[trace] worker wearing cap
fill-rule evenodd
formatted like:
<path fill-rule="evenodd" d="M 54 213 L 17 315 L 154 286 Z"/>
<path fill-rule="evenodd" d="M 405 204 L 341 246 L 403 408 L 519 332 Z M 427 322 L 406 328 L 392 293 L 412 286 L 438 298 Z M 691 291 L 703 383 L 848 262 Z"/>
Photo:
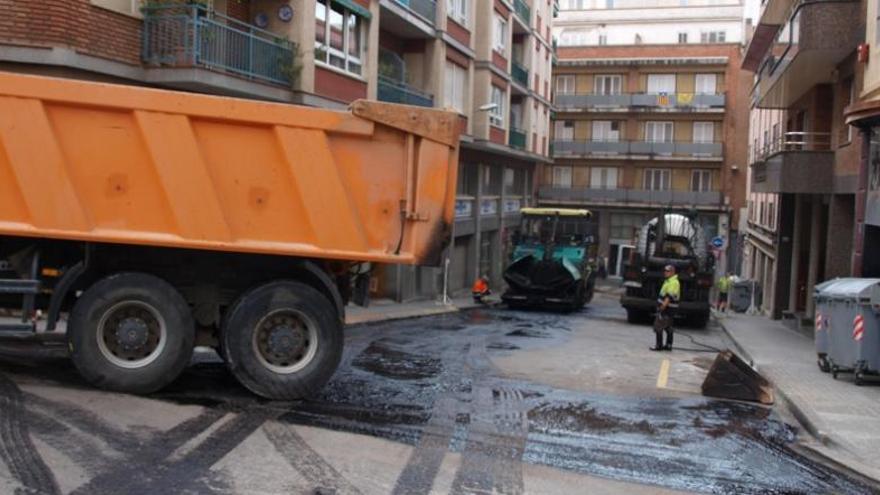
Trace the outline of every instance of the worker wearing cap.
<path fill-rule="evenodd" d="M 658 299 L 658 310 L 654 325 L 656 344 L 650 349 L 655 351 L 666 350 L 671 351 L 673 342 L 673 332 L 672 323 L 674 310 L 678 305 L 681 293 L 680 283 L 677 276 L 675 267 L 672 265 L 666 265 L 664 269 L 665 281 L 661 287 Z M 663 336 L 664 330 L 666 333 L 666 343 L 664 347 L 663 343 Z"/>

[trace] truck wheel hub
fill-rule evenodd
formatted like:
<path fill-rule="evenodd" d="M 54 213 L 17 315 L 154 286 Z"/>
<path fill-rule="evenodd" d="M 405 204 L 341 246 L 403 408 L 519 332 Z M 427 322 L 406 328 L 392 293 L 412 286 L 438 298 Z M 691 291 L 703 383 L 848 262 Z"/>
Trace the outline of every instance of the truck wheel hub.
<path fill-rule="evenodd" d="M 298 311 L 290 309 L 274 311 L 265 317 L 257 324 L 253 339 L 253 347 L 261 364 L 275 373 L 284 374 L 294 373 L 306 367 L 315 356 L 318 344 L 317 328 L 310 318 Z"/>
<path fill-rule="evenodd" d="M 133 350 L 144 346 L 147 342 L 149 331 L 147 323 L 143 319 L 130 317 L 122 320 L 117 327 L 116 336 L 118 342 L 125 350 Z"/>
<path fill-rule="evenodd" d="M 119 302 L 107 310 L 102 317 L 97 327 L 97 342 L 100 353 L 113 364 L 125 369 L 138 369 L 149 365 L 161 356 L 167 341 L 167 329 L 164 317 L 154 306 L 142 301 L 129 300 Z"/>
<path fill-rule="evenodd" d="M 288 325 L 281 325 L 270 330 L 268 339 L 269 347 L 269 351 L 279 357 L 289 357 L 294 356 L 304 348 L 305 341 L 303 333 Z"/>

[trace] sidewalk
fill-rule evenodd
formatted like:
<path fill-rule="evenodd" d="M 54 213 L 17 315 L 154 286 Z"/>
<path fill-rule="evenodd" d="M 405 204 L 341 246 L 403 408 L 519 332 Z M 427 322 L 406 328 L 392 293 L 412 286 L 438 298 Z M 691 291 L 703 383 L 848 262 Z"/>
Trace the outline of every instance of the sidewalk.
<path fill-rule="evenodd" d="M 785 401 L 796 417 L 812 435 L 823 444 L 812 449 L 874 480 L 880 480 L 880 383 L 855 386 L 851 375 L 841 374 L 837 380 L 819 370 L 813 340 L 788 328 L 776 321 L 763 317 L 731 314 L 718 320 L 745 359 L 752 362 L 753 366 L 776 387 L 778 400 Z"/>
<path fill-rule="evenodd" d="M 471 296 L 452 298 L 450 305 L 445 305 L 436 300 L 425 300 L 402 303 L 387 299 L 371 300 L 369 307 L 365 308 L 351 304 L 346 307 L 346 325 L 352 325 L 391 320 L 396 320 L 454 312 L 479 306 L 479 304 L 474 303 Z"/>

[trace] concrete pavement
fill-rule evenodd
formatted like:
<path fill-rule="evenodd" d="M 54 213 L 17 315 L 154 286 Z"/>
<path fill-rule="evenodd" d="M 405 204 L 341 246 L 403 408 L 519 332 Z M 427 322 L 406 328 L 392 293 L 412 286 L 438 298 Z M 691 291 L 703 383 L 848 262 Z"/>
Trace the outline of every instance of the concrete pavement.
<path fill-rule="evenodd" d="M 829 458 L 875 480 L 880 480 L 880 381 L 860 386 L 854 384 L 851 375 L 841 374 L 837 380 L 819 370 L 813 340 L 807 336 L 789 329 L 779 322 L 763 317 L 730 313 L 719 321 L 746 360 L 751 361 L 754 367 L 774 385 L 780 398 L 786 402 L 799 421 L 821 444 L 808 447 Z"/>

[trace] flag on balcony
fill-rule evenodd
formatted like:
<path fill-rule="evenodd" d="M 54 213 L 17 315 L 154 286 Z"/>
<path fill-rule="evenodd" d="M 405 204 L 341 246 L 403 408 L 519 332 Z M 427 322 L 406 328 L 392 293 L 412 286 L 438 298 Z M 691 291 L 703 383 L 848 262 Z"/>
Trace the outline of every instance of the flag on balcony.
<path fill-rule="evenodd" d="M 677 102 L 681 105 L 690 105 L 693 101 L 693 94 L 689 93 L 681 93 L 677 95 Z"/>

